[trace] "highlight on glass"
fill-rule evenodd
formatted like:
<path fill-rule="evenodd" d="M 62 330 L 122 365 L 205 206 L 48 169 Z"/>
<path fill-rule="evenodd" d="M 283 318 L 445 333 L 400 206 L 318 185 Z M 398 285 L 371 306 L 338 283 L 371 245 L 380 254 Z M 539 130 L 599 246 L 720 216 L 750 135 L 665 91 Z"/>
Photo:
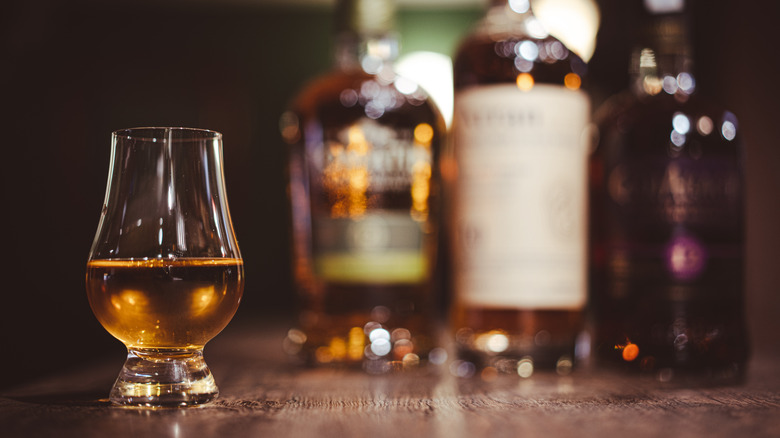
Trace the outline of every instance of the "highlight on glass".
<path fill-rule="evenodd" d="M 109 333 L 125 344 L 128 350 L 127 359 L 110 393 L 110 402 L 120 405 L 154 407 L 195 405 L 210 402 L 218 396 L 218 389 L 203 356 L 204 345 L 225 328 L 237 310 L 244 288 L 244 267 L 232 226 L 225 190 L 222 153 L 222 135 L 218 132 L 193 128 L 152 127 L 120 130 L 113 133 L 106 195 L 97 230 L 87 261 L 86 286 L 90 306 L 98 320 Z"/>

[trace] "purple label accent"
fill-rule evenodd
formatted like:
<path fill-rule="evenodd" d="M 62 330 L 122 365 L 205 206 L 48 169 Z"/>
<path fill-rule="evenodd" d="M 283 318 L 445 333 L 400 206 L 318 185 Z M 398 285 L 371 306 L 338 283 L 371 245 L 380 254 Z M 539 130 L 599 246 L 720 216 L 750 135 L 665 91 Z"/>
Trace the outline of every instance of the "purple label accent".
<path fill-rule="evenodd" d="M 666 250 L 666 264 L 668 269 L 676 279 L 685 280 L 690 280 L 695 278 L 701 274 L 705 267 L 708 256 L 706 249 L 697 239 L 689 236 L 676 236 L 669 243 Z"/>

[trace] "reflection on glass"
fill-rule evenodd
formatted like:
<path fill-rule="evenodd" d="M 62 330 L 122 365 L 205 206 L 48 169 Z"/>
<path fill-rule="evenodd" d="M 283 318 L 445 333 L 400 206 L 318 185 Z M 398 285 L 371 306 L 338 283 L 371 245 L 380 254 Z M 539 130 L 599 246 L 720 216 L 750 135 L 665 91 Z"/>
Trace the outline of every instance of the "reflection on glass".
<path fill-rule="evenodd" d="M 596 0 L 535 0 L 532 5 L 535 14 L 551 34 L 560 40 L 568 47 L 573 50 L 585 61 L 589 61 L 595 50 L 596 36 L 600 22 L 600 13 Z"/>

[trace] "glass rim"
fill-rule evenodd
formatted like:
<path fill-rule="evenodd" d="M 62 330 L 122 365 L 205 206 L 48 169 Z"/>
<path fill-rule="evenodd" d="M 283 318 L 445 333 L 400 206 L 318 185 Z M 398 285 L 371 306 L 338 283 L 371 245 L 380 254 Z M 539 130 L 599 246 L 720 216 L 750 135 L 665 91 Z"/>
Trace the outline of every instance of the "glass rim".
<path fill-rule="evenodd" d="M 166 142 L 185 142 L 209 140 L 221 140 L 222 134 L 217 131 L 208 129 L 173 126 L 146 126 L 144 127 L 137 127 L 120 129 L 112 132 L 112 138 L 116 139 L 120 138 L 127 139 L 165 143 Z"/>

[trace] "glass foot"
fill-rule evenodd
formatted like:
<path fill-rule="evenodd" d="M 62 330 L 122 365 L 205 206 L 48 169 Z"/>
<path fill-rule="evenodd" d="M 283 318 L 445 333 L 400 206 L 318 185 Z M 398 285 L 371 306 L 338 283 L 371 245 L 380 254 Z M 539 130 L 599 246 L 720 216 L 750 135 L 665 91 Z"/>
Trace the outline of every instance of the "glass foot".
<path fill-rule="evenodd" d="M 203 358 L 202 350 L 145 350 L 129 349 L 127 359 L 112 389 L 109 398 L 113 404 L 128 406 L 155 407 L 169 407 L 197 405 L 207 403 L 217 398 L 218 390 L 212 375 Z"/>

